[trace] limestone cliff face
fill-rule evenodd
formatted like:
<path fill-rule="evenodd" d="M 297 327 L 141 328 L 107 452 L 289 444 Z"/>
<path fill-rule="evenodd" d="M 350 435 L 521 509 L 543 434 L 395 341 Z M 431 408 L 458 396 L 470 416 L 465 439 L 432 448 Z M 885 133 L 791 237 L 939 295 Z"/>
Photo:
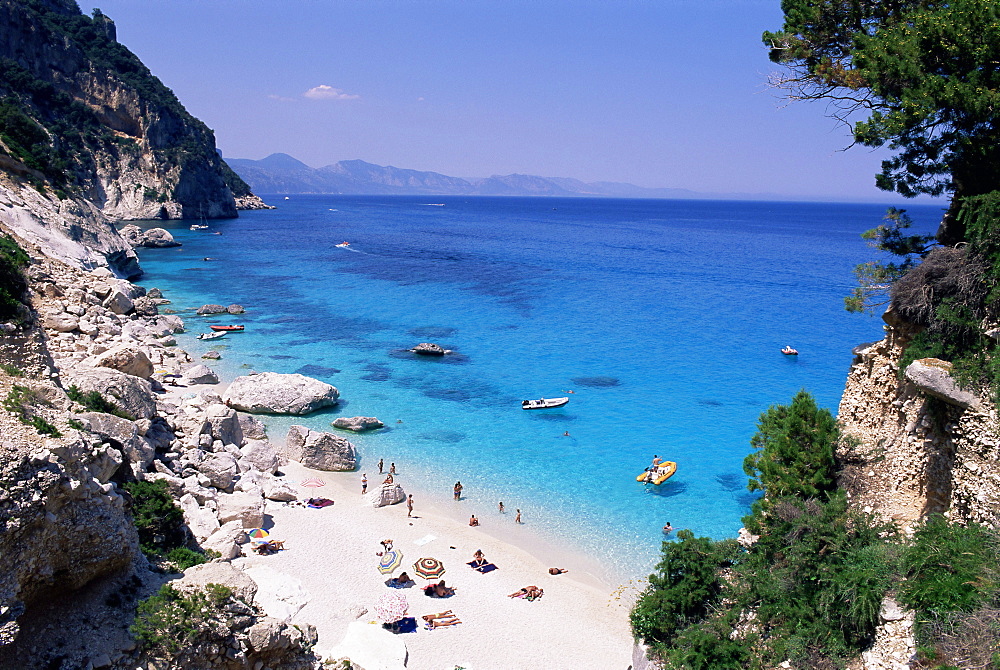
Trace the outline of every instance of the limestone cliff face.
<path fill-rule="evenodd" d="M 5 67 L 16 74 L 31 73 L 34 83 L 9 74 L 0 85 L 0 92 L 18 99 L 31 117 L 53 135 L 62 158 L 70 157 L 70 183 L 112 219 L 236 217 L 233 191 L 227 184 L 228 172 L 215 149 L 213 132 L 185 111 L 171 91 L 156 79 L 126 48 L 116 42 L 113 22 L 99 14 L 93 19 L 83 16 L 72 0 L 0 0 L 0 59 L 9 59 Z M 72 108 L 75 128 L 66 129 L 56 121 Z"/>
<path fill-rule="evenodd" d="M 984 397 L 968 407 L 939 398 L 932 389 L 898 375 L 900 357 L 911 335 L 908 326 L 890 313 L 886 315 L 886 337 L 882 341 L 857 347 L 838 414 L 845 433 L 857 439 L 856 447 L 842 449 L 840 457 L 850 464 L 844 482 L 856 506 L 875 511 L 908 526 L 932 513 L 941 513 L 958 522 L 973 521 L 997 527 L 1000 522 L 1000 422 L 992 400 Z"/>

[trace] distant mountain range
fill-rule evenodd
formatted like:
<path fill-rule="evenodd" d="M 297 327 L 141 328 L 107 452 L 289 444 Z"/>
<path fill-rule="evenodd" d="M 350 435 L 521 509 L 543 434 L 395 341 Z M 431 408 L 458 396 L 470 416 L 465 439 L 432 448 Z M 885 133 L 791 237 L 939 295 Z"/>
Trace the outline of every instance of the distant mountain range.
<path fill-rule="evenodd" d="M 376 165 L 359 160 L 348 160 L 318 168 L 313 168 L 286 154 L 276 153 L 260 160 L 242 159 L 225 159 L 229 166 L 257 193 L 286 194 L 341 194 L 364 195 L 378 194 L 425 195 L 557 196 L 563 197 L 580 196 L 636 198 L 691 198 L 720 197 L 677 188 L 646 188 L 626 183 L 604 182 L 587 183 L 571 178 L 555 178 L 518 174 L 467 179 L 431 172 Z"/>

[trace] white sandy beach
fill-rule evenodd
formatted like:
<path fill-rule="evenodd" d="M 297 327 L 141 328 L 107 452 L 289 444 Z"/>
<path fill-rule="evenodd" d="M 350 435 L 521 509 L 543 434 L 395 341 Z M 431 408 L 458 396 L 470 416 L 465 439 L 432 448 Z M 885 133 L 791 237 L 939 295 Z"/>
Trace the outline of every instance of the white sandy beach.
<path fill-rule="evenodd" d="M 409 670 L 546 668 L 624 670 L 631 665 L 632 641 L 627 619 L 631 598 L 619 598 L 613 587 L 599 587 L 593 579 L 577 580 L 572 572 L 552 577 L 539 559 L 519 548 L 489 536 L 484 528 L 473 528 L 451 516 L 416 504 L 412 518 L 407 518 L 405 503 L 376 509 L 360 495 L 360 473 L 317 472 L 291 462 L 281 470 L 301 491 L 300 498 L 322 497 L 334 500 L 334 505 L 321 509 L 267 502 L 271 537 L 284 541 L 285 550 L 268 556 L 252 554 L 233 563 L 249 571 L 262 588 L 258 598 L 277 616 L 289 616 L 292 623 L 316 625 L 319 635 L 318 652 L 336 658 L 351 653 L 353 660 L 368 669 L 405 667 L 389 660 L 392 647 L 405 642 L 406 666 Z M 384 592 L 402 592 L 409 602 L 409 612 L 421 625 L 417 631 L 395 635 L 381 628 L 370 611 L 372 603 Z M 388 537 L 403 555 L 402 565 L 394 574 L 405 570 L 417 583 L 409 589 L 390 589 L 377 567 L 380 541 Z M 457 590 L 454 596 L 443 599 L 424 596 L 421 587 L 431 582 L 416 576 L 412 568 L 417 559 L 429 556 L 444 562 L 446 583 Z M 354 634 L 372 635 L 371 655 L 338 648 L 353 622 Z M 463 623 L 427 631 L 419 616 L 451 609 Z M 466 565 L 478 548 L 500 569 L 483 575 Z M 544 588 L 544 597 L 534 601 L 506 596 L 529 584 Z M 313 476 L 326 482 L 321 488 L 303 487 L 298 483 Z M 369 493 L 381 480 L 377 473 L 369 473 Z M 266 604 L 277 592 L 284 601 Z M 406 488 L 405 471 L 395 479 Z"/>

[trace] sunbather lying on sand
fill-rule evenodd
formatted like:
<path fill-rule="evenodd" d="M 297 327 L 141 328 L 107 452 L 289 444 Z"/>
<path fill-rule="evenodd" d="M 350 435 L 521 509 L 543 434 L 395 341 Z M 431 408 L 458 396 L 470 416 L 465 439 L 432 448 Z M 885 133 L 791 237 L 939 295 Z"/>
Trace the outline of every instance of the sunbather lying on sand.
<path fill-rule="evenodd" d="M 508 597 L 522 597 L 526 598 L 530 601 L 539 598 L 543 595 L 544 591 L 536 586 L 532 585 L 520 589 L 516 592 L 508 595 Z"/>
<path fill-rule="evenodd" d="M 451 610 L 446 611 L 438 614 L 423 615 L 422 618 L 425 621 L 428 628 L 433 628 L 454 625 L 461 622 Z"/>
<path fill-rule="evenodd" d="M 446 586 L 444 580 L 439 581 L 441 582 L 429 585 L 423 589 L 426 596 L 441 598 L 452 596 L 455 592 L 453 588 Z"/>

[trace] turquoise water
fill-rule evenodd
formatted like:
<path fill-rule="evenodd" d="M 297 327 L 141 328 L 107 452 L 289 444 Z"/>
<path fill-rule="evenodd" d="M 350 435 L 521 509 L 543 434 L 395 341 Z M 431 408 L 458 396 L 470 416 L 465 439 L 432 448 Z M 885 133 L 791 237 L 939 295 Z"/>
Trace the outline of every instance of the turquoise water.
<path fill-rule="evenodd" d="M 835 413 L 855 344 L 881 339 L 881 319 L 845 313 L 842 300 L 853 283 L 852 267 L 871 256 L 858 234 L 880 222 L 884 206 L 843 204 L 516 198 L 295 196 L 267 198 L 278 210 L 241 213 L 239 220 L 211 221 L 209 231 L 192 231 L 178 222 L 166 223 L 183 247 L 141 251 L 145 287 L 159 286 L 187 322 L 190 333 L 179 342 L 194 354 L 216 347 L 225 357 L 213 366 L 229 378 L 252 369 L 305 373 L 337 386 L 343 401 L 336 410 L 305 418 L 271 421 L 271 435 L 280 440 L 291 422 L 325 430 L 335 416 L 377 416 L 388 425 L 382 432 L 352 437 L 371 480 L 379 457 L 396 462 L 409 488 L 446 500 L 456 479 L 466 487 L 463 511 L 512 527 L 514 508 L 521 508 L 530 527 L 553 541 L 598 557 L 614 577 L 645 576 L 657 560 L 664 522 L 717 538 L 734 536 L 751 503 L 741 465 L 761 411 L 805 388 Z M 235 303 L 248 308 L 244 315 L 210 321 L 246 323 L 246 332 L 208 344 L 192 338 L 208 328 L 190 312 L 204 303 Z M 654 454 L 679 463 L 678 473 L 660 488 L 634 481 Z M 564 408 L 522 412 L 521 399 L 567 395 L 572 400 Z M 404 350 L 427 340 L 457 352 L 443 359 L 417 358 Z M 940 207 L 909 207 L 919 230 L 934 230 Z M 799 349 L 800 357 L 785 357 L 778 352 L 787 343 Z M 503 499 L 509 513 L 499 518 L 495 505 Z"/>

